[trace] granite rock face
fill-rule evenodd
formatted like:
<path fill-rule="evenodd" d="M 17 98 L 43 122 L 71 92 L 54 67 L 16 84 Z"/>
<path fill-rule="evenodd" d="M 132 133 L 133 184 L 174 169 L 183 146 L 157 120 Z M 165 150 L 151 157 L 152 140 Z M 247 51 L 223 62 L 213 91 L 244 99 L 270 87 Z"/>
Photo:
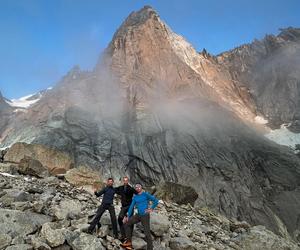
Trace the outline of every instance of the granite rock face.
<path fill-rule="evenodd" d="M 8 126 L 10 120 L 13 115 L 13 108 L 6 102 L 4 96 L 3 98 L 2 94 L 0 90 L 0 118 L 1 116 L 0 123 L 0 134 L 4 133 L 2 132 L 7 128 L 7 124 Z"/>
<path fill-rule="evenodd" d="M 262 41 L 256 40 L 253 42 L 223 53 L 218 55 L 217 59 L 219 63 L 227 67 L 233 78 L 240 83 L 240 85 L 248 89 L 253 97 L 258 111 L 269 121 L 270 126 L 277 127 L 283 123 L 292 123 L 291 129 L 299 133 L 299 123 L 300 115 L 299 111 L 300 99 L 300 75 L 299 71 L 300 57 L 300 29 L 290 28 L 282 29 L 278 36 L 270 35 L 266 35 Z"/>

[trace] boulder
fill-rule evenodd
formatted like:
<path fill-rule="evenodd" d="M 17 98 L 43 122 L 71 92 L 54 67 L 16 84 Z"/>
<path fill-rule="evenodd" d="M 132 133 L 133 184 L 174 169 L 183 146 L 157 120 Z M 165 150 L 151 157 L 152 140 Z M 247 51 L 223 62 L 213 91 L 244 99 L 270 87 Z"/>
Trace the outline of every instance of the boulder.
<path fill-rule="evenodd" d="M 18 245 L 13 245 L 6 248 L 6 250 L 33 250 L 33 249 L 32 245 L 26 244 L 16 244 Z"/>
<path fill-rule="evenodd" d="M 96 189 L 100 189 L 103 185 L 103 182 L 101 176 L 95 171 L 88 167 L 84 166 L 80 166 L 80 167 L 68 170 L 65 176 L 66 181 L 76 186 L 92 186 L 96 188 Z"/>
<path fill-rule="evenodd" d="M 169 182 L 164 182 L 159 184 L 156 188 L 156 196 L 166 201 L 172 201 L 178 204 L 186 204 L 190 203 L 193 206 L 198 197 L 198 195 L 194 188 L 193 188 L 189 186 L 185 186 L 177 183 Z"/>
<path fill-rule="evenodd" d="M 5 249 L 5 247 L 9 246 L 12 240 L 13 239 L 9 236 L 11 235 L 5 234 L 0 234 L 0 249 Z"/>
<path fill-rule="evenodd" d="M 73 238 L 67 239 L 68 243 L 72 248 L 74 250 L 103 250 L 107 249 L 102 245 L 102 243 L 100 239 L 88 234 L 82 233 L 78 237 L 71 239 Z"/>
<path fill-rule="evenodd" d="M 18 166 L 18 171 L 22 174 L 34 176 L 42 178 L 45 177 L 49 176 L 49 172 L 47 167 L 43 166 L 39 161 L 31 158 L 32 157 L 25 156 L 20 162 Z"/>
<path fill-rule="evenodd" d="M 19 163 L 25 156 L 29 156 L 33 159 L 38 160 L 42 165 L 47 167 L 51 173 L 59 172 L 64 174 L 68 170 L 72 168 L 74 164 L 72 160 L 69 155 L 61 151 L 48 147 L 44 145 L 36 144 L 16 143 L 10 147 L 4 157 L 4 162 L 10 162 Z"/>
<path fill-rule="evenodd" d="M 51 250 L 51 247 L 47 245 L 44 241 L 44 239 L 36 237 L 37 236 L 32 236 L 31 239 L 31 243 L 35 250 Z"/>
<path fill-rule="evenodd" d="M 173 250 L 196 250 L 195 243 L 192 242 L 189 238 L 183 237 L 175 237 L 170 240 L 170 248 Z"/>
<path fill-rule="evenodd" d="M 5 195 L 1 197 L 1 201 L 3 202 L 7 201 L 8 202 L 21 202 L 32 201 L 33 199 L 32 195 L 27 192 L 21 191 L 23 190 L 13 189 L 7 189 Z"/>
<path fill-rule="evenodd" d="M 1 209 L 0 207 L 0 234 L 8 234 L 13 238 L 14 238 L 19 235 L 27 235 L 32 233 L 38 230 L 44 223 L 48 222 L 52 219 L 51 218 L 47 216 L 26 211 L 27 212 L 15 211 L 17 210 Z"/>
<path fill-rule="evenodd" d="M 47 244 L 51 247 L 56 247 L 63 244 L 65 242 L 65 238 L 61 230 L 57 229 L 57 230 L 52 228 L 51 225 L 51 223 L 46 223 L 42 226 L 41 233 L 40 232 L 41 236 L 42 237 L 46 240 Z"/>
<path fill-rule="evenodd" d="M 0 172 L 4 173 L 8 173 L 13 175 L 17 173 L 18 168 L 17 164 L 7 163 L 0 163 Z"/>
<path fill-rule="evenodd" d="M 82 207 L 81 203 L 77 200 L 65 199 L 67 200 L 62 200 L 59 204 L 53 208 L 55 217 L 59 220 L 62 220 L 68 218 L 69 215 L 72 215 L 74 217 L 78 216 L 80 213 L 82 209 Z"/>
<path fill-rule="evenodd" d="M 300 250 L 300 247 L 291 241 L 279 236 L 268 230 L 263 226 L 255 226 L 251 228 L 249 233 L 245 233 L 241 235 L 240 245 L 241 249 L 246 250 L 254 250 L 258 249 L 271 250 L 277 249 L 275 250 Z"/>
<path fill-rule="evenodd" d="M 109 225 L 103 225 L 99 228 L 98 232 L 98 236 L 102 238 L 107 236 L 108 234 L 109 236 Z"/>
<path fill-rule="evenodd" d="M 133 236 L 132 241 L 133 248 L 137 250 L 142 249 L 146 249 L 147 244 L 143 239 Z"/>
<path fill-rule="evenodd" d="M 162 236 L 164 233 L 168 232 L 168 231 L 170 227 L 170 223 L 167 216 L 165 215 L 159 214 L 155 212 L 151 214 L 150 221 L 150 228 L 154 235 L 158 236 Z"/>

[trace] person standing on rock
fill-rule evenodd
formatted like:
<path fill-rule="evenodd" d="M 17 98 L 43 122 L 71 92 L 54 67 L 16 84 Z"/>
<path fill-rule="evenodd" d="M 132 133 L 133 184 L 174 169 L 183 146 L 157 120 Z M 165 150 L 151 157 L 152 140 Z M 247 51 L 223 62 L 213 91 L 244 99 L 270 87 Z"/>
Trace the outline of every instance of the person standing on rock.
<path fill-rule="evenodd" d="M 118 216 L 118 221 L 120 229 L 121 235 L 121 241 L 124 241 L 126 237 L 125 230 L 123 222 L 123 220 L 127 213 L 131 204 L 132 200 L 134 194 L 137 194 L 137 192 L 133 187 L 129 185 L 129 179 L 126 175 L 124 178 L 123 176 L 123 185 L 119 186 L 120 187 L 115 188 L 117 194 L 121 196 L 121 208 L 120 212 Z M 131 227 L 131 230 L 133 230 L 133 224 Z"/>
<path fill-rule="evenodd" d="M 88 233 L 93 233 L 97 224 L 98 224 L 104 212 L 107 210 L 109 211 L 112 224 L 114 237 L 117 239 L 118 237 L 117 223 L 116 218 L 115 211 L 113 203 L 114 196 L 116 192 L 114 187 L 113 186 L 114 182 L 113 178 L 108 178 L 106 187 L 99 191 L 94 192 L 97 197 L 103 195 L 102 203 L 101 204 L 98 209 L 94 218 L 91 222 L 90 225 L 87 230 Z"/>
<path fill-rule="evenodd" d="M 147 192 L 144 192 L 141 184 L 136 184 L 135 189 L 137 193 L 133 198 L 126 217 L 124 217 L 126 237 L 126 241 L 120 245 L 127 250 L 132 249 L 132 233 L 131 226 L 140 222 L 142 223 L 144 229 L 144 233 L 146 237 L 147 246 L 147 250 L 153 250 L 153 246 L 150 228 L 150 214 L 155 208 L 158 204 L 157 198 Z M 132 215 L 135 205 L 137 208 L 138 212 L 136 215 Z M 150 200 L 152 203 L 152 205 L 149 209 L 149 204 Z"/>

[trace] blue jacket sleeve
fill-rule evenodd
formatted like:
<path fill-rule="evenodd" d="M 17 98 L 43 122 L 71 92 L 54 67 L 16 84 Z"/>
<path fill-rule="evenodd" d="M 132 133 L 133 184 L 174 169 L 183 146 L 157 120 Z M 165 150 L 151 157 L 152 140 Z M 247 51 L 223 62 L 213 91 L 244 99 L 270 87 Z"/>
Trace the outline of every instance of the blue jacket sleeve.
<path fill-rule="evenodd" d="M 128 217 L 131 217 L 132 216 L 134 207 L 136 202 L 134 198 L 133 198 L 127 213 Z"/>
<path fill-rule="evenodd" d="M 151 208 L 154 209 L 155 209 L 158 204 L 159 201 L 158 200 L 155 196 L 152 195 L 147 192 L 146 192 L 148 200 L 151 200 L 152 202 L 152 204 Z"/>

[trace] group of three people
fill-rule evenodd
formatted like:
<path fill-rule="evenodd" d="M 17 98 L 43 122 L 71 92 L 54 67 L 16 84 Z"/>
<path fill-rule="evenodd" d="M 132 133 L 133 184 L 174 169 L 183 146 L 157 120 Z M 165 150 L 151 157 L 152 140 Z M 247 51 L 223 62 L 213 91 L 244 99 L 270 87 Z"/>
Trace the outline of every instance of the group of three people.
<path fill-rule="evenodd" d="M 114 182 L 113 178 L 108 178 L 106 187 L 99 191 L 94 190 L 97 197 L 104 195 L 103 196 L 102 202 L 98 209 L 94 218 L 90 223 L 90 225 L 86 232 L 93 233 L 103 214 L 107 210 L 109 211 L 113 229 L 114 237 L 118 239 L 118 233 L 117 222 L 113 202 L 115 194 L 121 195 L 121 208 L 118 219 L 121 235 L 122 247 L 129 250 L 132 249 L 132 236 L 134 224 L 141 222 L 143 226 L 148 250 L 152 250 L 153 246 L 150 228 L 150 214 L 157 205 L 158 201 L 155 197 L 147 192 L 144 192 L 141 184 L 136 184 L 134 188 L 129 185 L 129 177 L 123 177 L 123 185 L 118 187 L 113 187 Z M 137 214 L 134 214 L 134 208 L 137 207 Z M 150 208 L 150 202 L 153 202 Z"/>

